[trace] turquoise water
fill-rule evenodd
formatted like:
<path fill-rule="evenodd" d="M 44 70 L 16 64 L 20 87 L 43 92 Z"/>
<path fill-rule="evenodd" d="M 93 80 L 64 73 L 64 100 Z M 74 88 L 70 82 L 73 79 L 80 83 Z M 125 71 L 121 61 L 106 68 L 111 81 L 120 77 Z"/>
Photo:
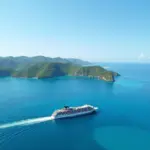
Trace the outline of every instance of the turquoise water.
<path fill-rule="evenodd" d="M 102 81 L 92 80 L 84 78 L 75 78 L 67 77 L 41 80 L 31 79 L 0 78 L 0 150 L 59 150 L 128 150 L 150 150 L 150 65 L 146 64 L 115 64 L 107 63 L 102 65 L 119 72 L 122 76 L 118 78 L 115 83 L 107 83 Z M 53 111 L 66 105 L 75 106 L 82 105 L 85 104 L 89 104 L 100 107 L 99 113 L 87 116 L 69 119 L 55 121 L 45 117 L 50 116 Z"/>

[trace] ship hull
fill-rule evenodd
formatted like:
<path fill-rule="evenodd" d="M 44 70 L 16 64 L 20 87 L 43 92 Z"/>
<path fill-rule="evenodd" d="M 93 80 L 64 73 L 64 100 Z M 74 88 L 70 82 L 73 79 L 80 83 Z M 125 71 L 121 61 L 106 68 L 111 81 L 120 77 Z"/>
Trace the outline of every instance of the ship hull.
<path fill-rule="evenodd" d="M 94 113 L 95 111 L 96 113 L 97 108 L 94 109 L 90 111 L 84 112 L 83 112 L 72 114 L 65 115 L 59 116 L 54 117 L 54 119 L 61 119 L 70 118 L 82 116 Z"/>

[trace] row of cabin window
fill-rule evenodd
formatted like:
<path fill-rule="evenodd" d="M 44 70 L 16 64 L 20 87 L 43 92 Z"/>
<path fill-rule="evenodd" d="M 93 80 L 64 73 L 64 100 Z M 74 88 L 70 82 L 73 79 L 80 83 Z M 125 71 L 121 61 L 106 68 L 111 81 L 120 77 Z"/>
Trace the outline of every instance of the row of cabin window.
<path fill-rule="evenodd" d="M 88 108 L 84 108 L 76 110 L 73 110 L 65 112 L 61 112 L 57 113 L 57 115 L 61 115 L 73 113 L 80 112 L 82 112 L 87 111 L 92 109 L 89 107 Z"/>

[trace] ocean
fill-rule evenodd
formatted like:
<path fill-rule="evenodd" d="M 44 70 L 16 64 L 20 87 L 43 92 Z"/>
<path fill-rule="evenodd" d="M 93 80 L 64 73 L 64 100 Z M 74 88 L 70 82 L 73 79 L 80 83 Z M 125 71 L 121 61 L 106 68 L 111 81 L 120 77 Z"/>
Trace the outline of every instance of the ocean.
<path fill-rule="evenodd" d="M 101 63 L 102 66 L 110 70 L 116 71 L 122 75 L 117 78 L 115 83 L 109 83 L 95 79 L 68 77 L 63 77 L 39 80 L 35 79 L 11 78 L 0 78 L 0 150 L 150 150 L 150 64 L 118 63 Z M 51 115 L 54 110 L 61 108 L 65 105 L 74 106 L 84 105 L 85 104 L 90 104 L 99 108 L 99 111 L 95 114 L 75 118 L 59 120 L 51 120 Z"/>

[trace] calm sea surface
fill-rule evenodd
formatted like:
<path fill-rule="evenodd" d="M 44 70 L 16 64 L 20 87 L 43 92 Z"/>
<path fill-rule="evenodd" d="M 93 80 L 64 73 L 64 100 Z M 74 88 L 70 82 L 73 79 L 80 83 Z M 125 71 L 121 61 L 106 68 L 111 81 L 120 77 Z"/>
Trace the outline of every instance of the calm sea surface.
<path fill-rule="evenodd" d="M 68 77 L 41 80 L 31 79 L 0 78 L 0 150 L 150 150 L 150 64 L 126 64 L 104 63 L 106 64 L 101 64 L 111 70 L 118 71 L 122 76 L 118 78 L 115 83 L 107 83 L 102 81 L 86 79 L 86 78 L 79 79 Z M 99 113 L 87 116 L 70 119 L 54 121 L 44 117 L 50 116 L 55 109 L 61 108 L 65 105 L 75 106 L 89 104 L 99 107 Z"/>

